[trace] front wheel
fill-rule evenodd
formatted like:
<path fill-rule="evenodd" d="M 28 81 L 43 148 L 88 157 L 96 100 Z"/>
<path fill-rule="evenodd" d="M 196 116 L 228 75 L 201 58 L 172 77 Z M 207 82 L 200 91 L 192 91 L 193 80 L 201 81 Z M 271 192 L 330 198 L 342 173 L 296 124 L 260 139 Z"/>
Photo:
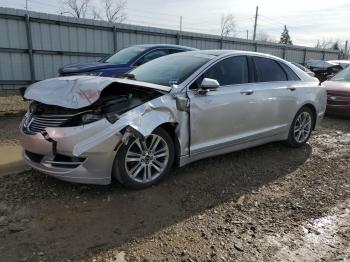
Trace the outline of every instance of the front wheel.
<path fill-rule="evenodd" d="M 131 139 L 127 145 L 122 145 L 117 154 L 114 165 L 113 175 L 120 183 L 126 187 L 134 189 L 142 189 L 158 183 L 170 170 L 174 162 L 175 151 L 173 141 L 169 134 L 163 128 L 157 128 L 153 133 L 144 139 L 137 138 L 135 139 Z"/>
<path fill-rule="evenodd" d="M 313 127 L 315 119 L 314 118 L 313 113 L 310 108 L 306 107 L 302 107 L 297 113 L 294 119 L 290 128 L 288 139 L 286 142 L 288 146 L 295 147 L 299 147 L 305 144 L 308 140 L 311 134 Z"/>

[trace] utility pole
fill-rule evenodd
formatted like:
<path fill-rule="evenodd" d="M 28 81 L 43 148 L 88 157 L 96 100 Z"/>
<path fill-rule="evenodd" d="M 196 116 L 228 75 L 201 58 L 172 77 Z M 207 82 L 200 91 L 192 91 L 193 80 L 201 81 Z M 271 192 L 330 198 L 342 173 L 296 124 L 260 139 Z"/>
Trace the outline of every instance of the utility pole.
<path fill-rule="evenodd" d="M 246 38 L 248 41 L 249 35 L 249 30 L 246 30 Z"/>
<path fill-rule="evenodd" d="M 256 6 L 256 8 L 255 21 L 254 26 L 253 39 L 255 42 L 256 36 L 257 23 L 258 13 L 258 6 Z"/>
<path fill-rule="evenodd" d="M 180 32 L 182 32 L 182 16 L 180 16 Z"/>
<path fill-rule="evenodd" d="M 27 15 L 28 13 L 28 0 L 25 0 L 26 5 L 25 6 Z"/>

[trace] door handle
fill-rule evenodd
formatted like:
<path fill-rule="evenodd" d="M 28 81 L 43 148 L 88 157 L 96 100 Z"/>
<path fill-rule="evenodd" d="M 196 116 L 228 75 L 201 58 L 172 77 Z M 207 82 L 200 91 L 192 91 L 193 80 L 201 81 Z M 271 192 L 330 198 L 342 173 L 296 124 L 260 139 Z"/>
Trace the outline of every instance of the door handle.
<path fill-rule="evenodd" d="M 290 91 L 295 91 L 297 89 L 294 87 L 288 87 L 287 89 Z"/>
<path fill-rule="evenodd" d="M 255 92 L 252 90 L 243 90 L 239 92 L 243 95 L 251 95 Z"/>

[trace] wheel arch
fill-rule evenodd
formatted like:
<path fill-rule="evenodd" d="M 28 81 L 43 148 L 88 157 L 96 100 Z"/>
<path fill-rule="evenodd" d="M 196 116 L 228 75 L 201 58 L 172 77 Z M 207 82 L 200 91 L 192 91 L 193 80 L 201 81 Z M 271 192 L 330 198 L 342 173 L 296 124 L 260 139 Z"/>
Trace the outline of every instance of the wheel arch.
<path fill-rule="evenodd" d="M 173 141 L 175 149 L 175 164 L 178 165 L 179 163 L 180 153 L 181 149 L 179 140 L 177 135 L 176 134 L 176 129 L 178 125 L 178 123 L 174 122 L 165 122 L 155 128 L 152 132 L 156 129 L 159 128 L 161 128 L 165 130 L 171 137 Z"/>
<path fill-rule="evenodd" d="M 303 105 L 299 110 L 305 107 L 310 109 L 312 111 L 313 117 L 313 121 L 314 119 L 312 129 L 313 131 L 315 128 L 316 123 L 317 119 L 317 114 L 316 107 L 311 103 L 307 103 Z"/>

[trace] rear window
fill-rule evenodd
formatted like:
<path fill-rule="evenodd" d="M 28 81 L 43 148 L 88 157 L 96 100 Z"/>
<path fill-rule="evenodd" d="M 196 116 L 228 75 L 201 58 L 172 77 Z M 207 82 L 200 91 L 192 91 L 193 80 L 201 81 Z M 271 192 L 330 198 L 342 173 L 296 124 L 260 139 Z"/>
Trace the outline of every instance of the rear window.
<path fill-rule="evenodd" d="M 285 72 L 279 64 L 275 61 L 271 59 L 259 57 L 254 57 L 254 60 L 256 68 L 257 78 L 257 82 L 265 82 L 282 81 L 286 81 L 289 79 L 288 78 Z"/>
<path fill-rule="evenodd" d="M 141 46 L 131 46 L 133 47 L 126 48 L 121 50 L 115 54 L 106 59 L 104 62 L 108 63 L 117 64 L 126 64 L 128 63 L 137 56 L 146 50 L 148 48 Z"/>
<path fill-rule="evenodd" d="M 289 66 L 282 62 L 279 62 L 279 63 L 283 68 L 286 73 L 287 73 L 288 79 L 290 81 L 297 81 L 301 79 L 298 76 Z M 305 69 L 304 71 L 306 72 Z"/>

